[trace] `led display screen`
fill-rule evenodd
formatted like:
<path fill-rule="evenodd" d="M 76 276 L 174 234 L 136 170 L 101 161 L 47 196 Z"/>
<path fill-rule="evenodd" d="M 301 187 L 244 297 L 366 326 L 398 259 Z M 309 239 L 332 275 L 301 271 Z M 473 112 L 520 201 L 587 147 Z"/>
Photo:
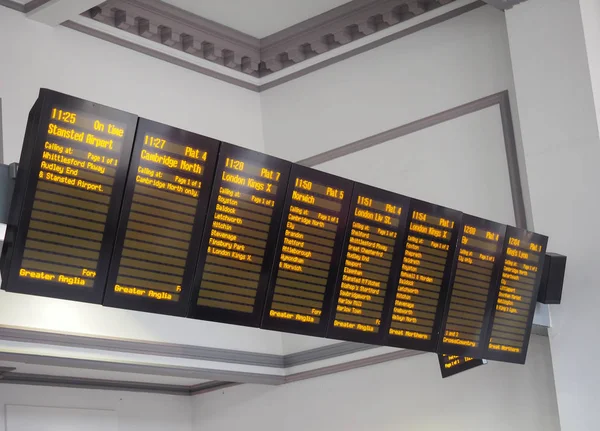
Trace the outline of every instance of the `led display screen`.
<path fill-rule="evenodd" d="M 383 334 L 382 322 L 386 306 L 396 301 L 402 301 L 403 295 L 388 287 L 397 281 L 400 262 L 399 254 L 404 236 L 410 199 L 406 197 L 362 184 L 355 184 L 347 225 L 341 264 L 334 296 L 333 310 L 327 334 L 327 337 L 376 344 L 380 342 Z"/>
<path fill-rule="evenodd" d="M 460 212 L 436 205 L 412 199 L 411 203 L 407 231 L 401 263 L 399 280 L 396 289 L 397 298 L 390 310 L 387 324 L 386 345 L 432 351 L 436 350 L 440 325 L 445 304 L 461 217 Z"/>
<path fill-rule="evenodd" d="M 290 174 L 289 184 L 282 219 L 282 226 L 279 238 L 262 325 L 263 328 L 317 335 L 325 335 L 331 306 L 331 299 L 335 285 L 353 185 L 351 181 L 298 165 L 294 165 Z"/>
<path fill-rule="evenodd" d="M 513 227 L 508 227 L 502 256 L 500 284 L 489 332 L 490 337 L 484 357 L 488 359 L 519 363 L 524 363 L 528 346 L 545 255 L 548 238 L 544 236 Z"/>
<path fill-rule="evenodd" d="M 134 115 L 52 91 L 43 89 L 31 114 L 27 129 L 8 223 L 3 262 L 3 290 L 97 303 L 102 301 L 109 266 L 137 120 Z"/>
<path fill-rule="evenodd" d="M 189 304 L 193 277 L 204 226 L 206 210 L 212 187 L 213 176 L 220 143 L 212 139 L 140 118 L 137 131 L 114 252 L 112 259 L 104 301 L 105 305 L 165 314 L 186 315 Z"/>
<path fill-rule="evenodd" d="M 222 322 L 259 326 L 274 253 L 274 247 L 280 227 L 282 209 L 291 163 L 250 150 L 223 143 L 220 150 L 202 245 L 194 283 L 194 297 L 190 312 L 191 317 Z"/>
<path fill-rule="evenodd" d="M 473 357 L 481 357 L 485 344 L 488 326 L 498 289 L 498 279 L 501 267 L 501 254 L 503 249 L 506 226 L 468 215 L 463 214 L 462 226 L 455 255 L 455 268 L 444 315 L 438 352 Z"/>

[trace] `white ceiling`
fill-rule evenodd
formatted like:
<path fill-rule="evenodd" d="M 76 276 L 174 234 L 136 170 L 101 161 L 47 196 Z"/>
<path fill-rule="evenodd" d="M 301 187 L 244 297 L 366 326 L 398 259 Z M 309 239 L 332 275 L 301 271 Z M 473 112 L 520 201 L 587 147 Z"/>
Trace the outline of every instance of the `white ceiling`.
<path fill-rule="evenodd" d="M 348 0 L 163 0 L 163 1 L 205 18 L 227 26 L 255 37 L 262 38 L 325 12 L 336 7 L 349 2 Z"/>

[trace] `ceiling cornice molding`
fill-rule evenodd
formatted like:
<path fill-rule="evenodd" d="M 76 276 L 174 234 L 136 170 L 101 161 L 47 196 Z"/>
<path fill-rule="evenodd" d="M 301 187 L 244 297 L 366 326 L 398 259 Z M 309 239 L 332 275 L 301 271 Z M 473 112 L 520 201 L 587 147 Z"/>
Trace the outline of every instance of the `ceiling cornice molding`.
<path fill-rule="evenodd" d="M 261 48 L 266 49 L 274 45 L 314 31 L 318 29 L 357 14 L 364 10 L 375 7 L 377 3 L 383 3 L 382 0 L 353 0 L 335 8 L 313 17 L 272 34 L 261 39 Z"/>
<path fill-rule="evenodd" d="M 456 1 L 445 7 L 427 14 L 423 14 L 411 20 L 341 47 L 340 48 L 286 69 L 266 76 L 260 79 L 259 91 L 265 91 L 269 89 L 286 83 L 314 72 L 384 45 L 459 16 L 486 5 L 482 0 Z"/>
<path fill-rule="evenodd" d="M 260 40 L 251 36 L 158 0 L 109 0 L 83 13 L 84 16 L 173 49 L 229 68 L 244 74 L 259 77 L 268 75 L 395 25 L 457 0 L 355 0 Z"/>
<path fill-rule="evenodd" d="M 183 51 L 191 55 L 202 58 L 252 76 L 258 76 L 260 59 L 260 41 L 254 37 L 206 19 L 158 0 L 109 0 L 87 11 L 82 15 L 122 30 L 145 38 L 179 51 Z"/>
<path fill-rule="evenodd" d="M 0 5 L 19 12 L 25 13 L 25 5 L 22 4 L 13 0 L 0 0 Z"/>
<path fill-rule="evenodd" d="M 200 346 L 142 341 L 138 340 L 110 338 L 68 333 L 63 333 L 6 326 L 0 326 L 0 341 L 4 341 L 73 348 L 78 349 L 90 349 L 131 354 L 190 359 L 198 361 L 206 361 L 283 369 L 295 366 L 313 363 L 378 348 L 380 346 L 347 342 L 341 342 L 330 345 L 286 355 L 259 353 Z"/>
<path fill-rule="evenodd" d="M 209 382 L 191 386 L 140 382 L 118 380 L 98 379 L 87 378 L 49 375 L 26 373 L 21 373 L 13 371 L 7 371 L 3 373 L 0 383 L 4 384 L 69 388 L 78 389 L 124 391 L 167 395 L 190 396 L 226 388 L 236 385 L 238 383 L 220 382 Z"/>
<path fill-rule="evenodd" d="M 62 26 L 105 41 L 140 53 L 157 59 L 236 86 L 256 92 L 260 92 L 260 79 L 249 75 L 242 74 L 202 58 L 187 54 L 186 52 L 173 49 L 165 45 L 159 44 L 138 36 L 78 15 L 74 20 L 70 20 L 62 24 Z"/>
<path fill-rule="evenodd" d="M 403 37 L 471 11 L 487 4 L 481 0 L 356 0 L 260 40 L 217 23 L 210 21 L 158 0 L 109 0 L 63 23 L 62 26 L 109 42 L 222 81 L 256 92 L 264 91 Z M 314 40 L 323 37 L 327 43 L 326 50 L 316 56 L 311 44 L 301 40 Z M 0 4 L 23 13 L 30 8 L 12 0 L 0 0 Z M 343 40 L 348 42 L 341 44 L 340 32 L 349 31 L 351 36 Z M 359 29 L 371 28 L 377 31 L 366 36 Z M 406 13 L 410 4 L 414 4 L 418 14 Z M 329 24 L 337 26 L 338 31 L 333 31 Z M 34 0 L 38 5 L 48 0 Z M 394 25 L 387 24 L 399 20 Z M 273 73 L 270 68 L 279 70 Z M 427 12 L 421 13 L 419 7 Z"/>
<path fill-rule="evenodd" d="M 261 40 L 261 61 L 264 65 L 260 75 L 264 76 L 352 42 L 415 17 L 456 0 L 355 0 L 346 4 L 272 35 Z"/>
<path fill-rule="evenodd" d="M 394 36 L 381 37 L 372 35 L 400 24 L 401 35 L 407 35 L 486 4 L 502 9 L 507 9 L 526 0 L 478 0 L 467 2 L 460 0 L 354 0 L 262 39 L 257 38 L 194 14 L 159 0 L 109 0 L 85 12 L 76 20 L 66 21 L 63 26 L 91 35 L 217 79 L 255 91 L 263 91 L 378 46 L 388 41 L 395 40 Z M 0 0 L 0 5 L 26 14 L 51 0 L 33 0 L 24 4 L 11 0 Z M 450 5 L 442 15 L 433 13 L 431 20 L 427 13 L 444 5 Z M 362 39 L 367 36 L 374 41 L 365 46 Z M 411 19 L 418 17 L 413 26 Z"/>

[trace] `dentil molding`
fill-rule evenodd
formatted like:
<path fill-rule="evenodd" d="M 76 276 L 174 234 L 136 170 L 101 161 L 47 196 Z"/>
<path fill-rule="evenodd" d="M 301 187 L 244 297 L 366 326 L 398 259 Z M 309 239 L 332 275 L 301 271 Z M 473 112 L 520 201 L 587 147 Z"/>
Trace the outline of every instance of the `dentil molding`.
<path fill-rule="evenodd" d="M 420 15 L 456 0 L 354 0 L 339 7 L 262 39 L 258 39 L 246 34 L 206 19 L 158 0 L 109 0 L 83 13 L 84 16 L 163 45 L 218 64 L 251 76 L 262 77 L 352 42 Z"/>

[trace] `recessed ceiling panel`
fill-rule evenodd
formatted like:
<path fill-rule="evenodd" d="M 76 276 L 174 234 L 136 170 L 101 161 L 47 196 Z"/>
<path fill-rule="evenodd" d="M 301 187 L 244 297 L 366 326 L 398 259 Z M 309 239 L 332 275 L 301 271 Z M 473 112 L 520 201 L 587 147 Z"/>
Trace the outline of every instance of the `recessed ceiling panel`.
<path fill-rule="evenodd" d="M 325 12 L 348 2 L 347 0 L 255 0 L 251 1 L 243 0 L 205 0 L 201 1 L 193 0 L 162 0 L 165 2 L 205 18 L 230 27 L 258 38 L 262 38 Z"/>

